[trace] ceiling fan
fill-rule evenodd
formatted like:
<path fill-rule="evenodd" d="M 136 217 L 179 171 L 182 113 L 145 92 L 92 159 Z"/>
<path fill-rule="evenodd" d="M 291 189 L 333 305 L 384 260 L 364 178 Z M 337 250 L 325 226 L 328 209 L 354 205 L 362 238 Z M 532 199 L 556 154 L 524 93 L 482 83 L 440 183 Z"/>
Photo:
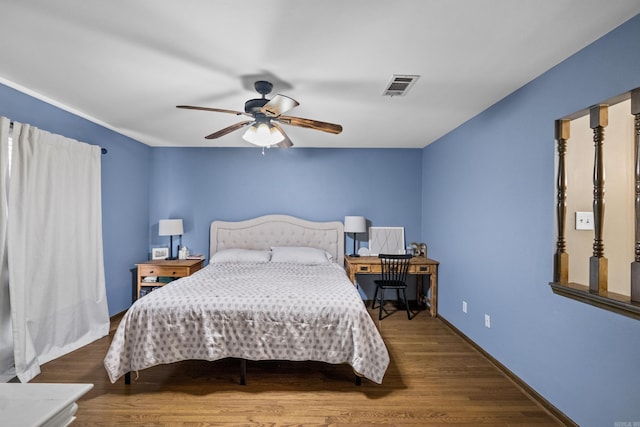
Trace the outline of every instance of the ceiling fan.
<path fill-rule="evenodd" d="M 297 117 L 281 115 L 299 105 L 299 103 L 293 99 L 284 95 L 277 94 L 270 100 L 265 97 L 272 91 L 273 85 L 269 81 L 260 80 L 255 82 L 254 87 L 263 97 L 249 100 L 245 102 L 244 112 L 232 110 L 184 105 L 178 105 L 177 108 L 227 113 L 237 115 L 243 115 L 252 118 L 232 125 L 206 136 L 205 139 L 216 139 L 247 126 L 249 127 L 243 135 L 243 139 L 258 146 L 267 147 L 275 146 L 286 148 L 293 146 L 293 144 L 279 124 L 283 124 L 318 130 L 334 134 L 338 134 L 343 130 L 341 125 Z"/>

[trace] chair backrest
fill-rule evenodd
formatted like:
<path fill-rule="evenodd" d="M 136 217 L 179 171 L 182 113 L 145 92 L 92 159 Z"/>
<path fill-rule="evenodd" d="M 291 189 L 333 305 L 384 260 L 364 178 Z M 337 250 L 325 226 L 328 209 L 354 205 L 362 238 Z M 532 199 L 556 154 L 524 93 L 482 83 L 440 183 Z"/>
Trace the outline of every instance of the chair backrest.
<path fill-rule="evenodd" d="M 409 266 L 412 255 L 410 254 L 379 254 L 379 258 L 381 262 L 381 279 L 385 281 L 396 282 L 403 284 L 405 284 Z"/>

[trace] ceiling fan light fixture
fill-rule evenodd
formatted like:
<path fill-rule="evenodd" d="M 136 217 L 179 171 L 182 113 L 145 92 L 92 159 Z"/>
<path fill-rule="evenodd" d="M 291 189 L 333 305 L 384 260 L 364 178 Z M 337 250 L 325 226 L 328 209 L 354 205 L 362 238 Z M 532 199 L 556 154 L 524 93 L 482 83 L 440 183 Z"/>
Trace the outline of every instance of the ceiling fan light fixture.
<path fill-rule="evenodd" d="M 278 143 L 284 140 L 284 135 L 277 129 L 269 124 L 263 123 L 251 125 L 245 132 L 242 137 L 246 141 L 258 146 L 267 147 Z"/>
<path fill-rule="evenodd" d="M 288 148 L 294 145 L 282 128 L 281 124 L 317 130 L 334 134 L 342 133 L 342 125 L 291 116 L 285 116 L 281 114 L 299 105 L 297 101 L 285 95 L 277 94 L 270 101 L 265 95 L 271 92 L 273 85 L 269 82 L 260 80 L 254 83 L 255 89 L 262 97 L 245 101 L 244 112 L 240 111 L 215 108 L 184 105 L 178 105 L 177 108 L 217 112 L 238 115 L 244 115 L 252 119 L 239 122 L 205 136 L 206 140 L 217 139 L 242 128 L 247 128 L 242 136 L 244 140 L 257 146 L 266 147 L 276 146 L 282 148 Z"/>
<path fill-rule="evenodd" d="M 270 134 L 270 137 L 273 142 L 273 144 L 276 144 L 284 140 L 284 136 L 276 127 L 272 126 L 271 126 L 269 130 Z"/>

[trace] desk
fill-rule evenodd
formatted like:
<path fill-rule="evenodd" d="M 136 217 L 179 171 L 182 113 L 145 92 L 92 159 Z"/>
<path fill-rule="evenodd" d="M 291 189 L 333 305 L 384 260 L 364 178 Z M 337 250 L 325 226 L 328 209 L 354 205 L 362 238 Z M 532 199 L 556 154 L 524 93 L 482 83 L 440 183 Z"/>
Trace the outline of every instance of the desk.
<path fill-rule="evenodd" d="M 411 260 L 408 273 L 410 274 L 417 275 L 416 298 L 418 302 L 428 305 L 432 317 L 437 317 L 437 273 L 439 262 L 425 257 L 413 257 Z M 352 283 L 355 283 L 356 274 L 381 274 L 381 269 L 380 259 L 376 256 L 365 256 L 355 257 L 345 256 L 345 269 Z M 423 284 L 422 279 L 425 274 L 430 276 L 429 288 L 430 292 L 427 298 L 427 292 L 423 288 Z"/>

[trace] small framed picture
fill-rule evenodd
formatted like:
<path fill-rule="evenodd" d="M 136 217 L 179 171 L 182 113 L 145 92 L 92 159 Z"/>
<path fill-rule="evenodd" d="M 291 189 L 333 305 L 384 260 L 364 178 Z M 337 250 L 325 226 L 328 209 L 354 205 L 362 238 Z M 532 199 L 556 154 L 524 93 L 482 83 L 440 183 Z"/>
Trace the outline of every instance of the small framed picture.
<path fill-rule="evenodd" d="M 151 256 L 152 260 L 165 259 L 169 257 L 169 248 L 167 247 L 155 247 L 157 248 L 152 248 L 152 251 Z"/>

